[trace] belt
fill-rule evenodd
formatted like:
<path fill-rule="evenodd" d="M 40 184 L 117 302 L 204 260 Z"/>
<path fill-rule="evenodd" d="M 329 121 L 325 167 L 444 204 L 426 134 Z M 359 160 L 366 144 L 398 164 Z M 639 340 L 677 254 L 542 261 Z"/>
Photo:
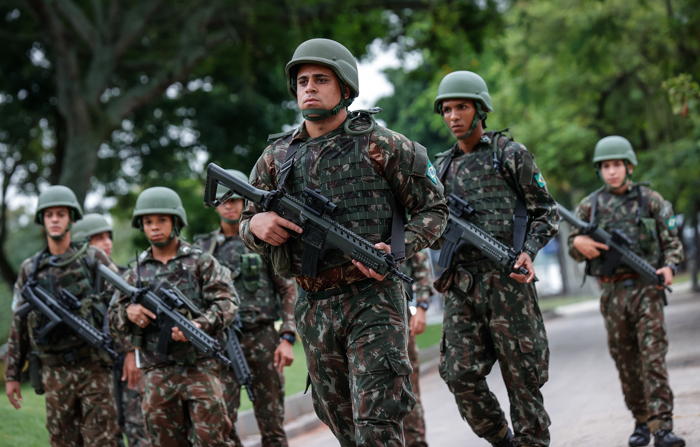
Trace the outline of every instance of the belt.
<path fill-rule="evenodd" d="M 44 353 L 38 354 L 42 365 L 50 367 L 55 366 L 66 366 L 91 357 L 94 349 L 88 346 L 84 346 L 78 349 L 73 348 L 57 353 Z"/>
<path fill-rule="evenodd" d="M 326 289 L 326 290 L 315 292 L 308 292 L 304 290 L 301 290 L 300 295 L 308 300 L 315 301 L 327 299 L 335 296 L 352 293 L 353 294 L 357 294 L 369 288 L 378 281 L 372 278 L 368 278 L 363 280 L 357 281 L 351 284 L 338 286 Z"/>
<path fill-rule="evenodd" d="M 478 273 L 487 273 L 502 269 L 500 268 L 490 261 L 485 258 L 483 261 L 477 262 L 461 264 L 457 264 L 464 269 L 473 274 Z"/>
<path fill-rule="evenodd" d="M 640 278 L 640 275 L 636 273 L 625 273 L 623 274 L 618 274 L 610 276 L 600 276 L 599 280 L 603 283 L 613 283 L 624 282 L 630 280 L 636 280 Z"/>

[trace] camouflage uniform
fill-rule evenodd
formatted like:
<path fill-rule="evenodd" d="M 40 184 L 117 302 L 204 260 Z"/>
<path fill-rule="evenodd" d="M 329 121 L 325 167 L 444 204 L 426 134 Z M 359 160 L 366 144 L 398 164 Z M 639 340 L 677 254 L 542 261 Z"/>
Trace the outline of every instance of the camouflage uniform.
<path fill-rule="evenodd" d="M 306 354 L 316 413 L 332 430 L 343 446 L 366 445 L 403 445 L 401 421 L 413 408 L 415 401 L 408 377 L 412 371 L 407 351 L 407 309 L 404 289 L 399 283 L 390 279 L 379 281 L 367 279 L 340 250 L 332 250 L 321 260 L 317 279 L 301 275 L 303 244 L 295 239 L 277 249 L 256 239 L 249 229 L 250 218 L 261 209 L 250 203 L 242 215 L 241 234 L 247 246 L 257 253 L 270 257 L 277 272 L 295 278 L 302 290 L 295 308 L 296 323 Z M 280 171 L 290 142 L 300 144 L 287 184 L 289 193 L 299 198 L 304 187 L 318 189 L 342 209 L 338 222 L 374 243 L 388 240 L 392 215 L 392 202 L 397 200 L 406 207 L 411 218 L 405 226 L 406 256 L 410 256 L 435 241 L 444 229 L 448 212 L 439 182 L 428 174 L 429 162 L 424 148 L 411 142 L 401 135 L 379 126 L 363 137 L 354 137 L 346 133 L 341 126 L 318 138 L 311 138 L 303 125 L 290 137 L 278 140 L 264 151 L 251 175 L 251 185 L 270 191 L 278 187 Z"/>
<path fill-rule="evenodd" d="M 8 343 L 8 355 L 5 381 L 19 381 L 22 370 L 30 350 L 37 353 L 42 365 L 41 381 L 46 394 L 47 427 L 51 446 L 116 446 L 118 429 L 110 360 L 106 353 L 92 348 L 65 326 L 59 326 L 50 333 L 45 342 L 35 339 L 36 331 L 43 326 L 43 317 L 33 310 L 23 319 L 14 313 Z M 98 328 L 102 328 L 106 304 L 100 296 L 94 293 L 97 264 L 103 264 L 116 271 L 116 267 L 102 250 L 82 244 L 71 244 L 65 253 L 57 256 L 48 255 L 48 251 L 43 251 L 23 262 L 14 288 L 13 311 L 23 303 L 21 292 L 33 269 L 35 257 L 41 256 L 34 279 L 50 293 L 56 296 L 60 290 L 67 290 L 81 300 L 81 308 L 75 312 Z"/>
<path fill-rule="evenodd" d="M 427 447 L 424 413 L 420 398 L 419 377 L 419 368 L 420 364 L 415 334 L 409 334 L 408 352 L 413 372 L 410 377 L 411 383 L 417 401 L 412 411 L 403 421 L 403 430 L 406 447 Z M 433 286 L 433 278 L 430 263 L 430 258 L 427 253 L 420 251 L 401 265 L 401 272 L 413 278 L 413 295 L 417 303 L 423 303 L 430 304 L 430 297 L 437 292 Z M 409 324 L 412 316 L 409 312 Z"/>
<path fill-rule="evenodd" d="M 494 363 L 498 360 L 510 399 L 510 414 L 515 434 L 512 443 L 519 446 L 536 446 L 549 445 L 549 418 L 545 410 L 540 388 L 548 379 L 548 344 L 534 283 L 524 284 L 510 278 L 510 270 L 499 268 L 474 247 L 468 246 L 456 255 L 452 266 L 444 272 L 436 283 L 436 288 L 444 294 L 445 311 L 441 347 L 440 373 L 454 395 L 461 414 L 477 435 L 492 443 L 500 441 L 507 433 L 507 421 L 496 398 L 489 390 L 486 379 Z M 532 156 L 523 145 L 502 136 L 498 139 L 498 149 L 494 151 L 492 140 L 494 133 L 488 131 L 470 153 L 463 153 L 456 144 L 450 151 L 438 155 L 436 170 L 442 174 L 445 157 L 452 152 L 452 162 L 443 177 L 446 195 L 453 192 L 473 204 L 477 212 L 470 220 L 509 246 L 513 245 L 513 216 L 516 200 L 524 200 L 530 220 L 523 249 L 534 260 L 536 254 L 558 231 L 558 217 L 555 202 L 549 193 Z M 494 170 L 494 152 L 501 169 Z"/>
<path fill-rule="evenodd" d="M 144 391 L 142 409 L 151 443 L 156 446 L 217 445 L 230 445 L 227 438 L 232 425 L 227 415 L 219 376 L 221 368 L 217 362 L 203 355 L 188 342 L 171 342 L 167 357 L 156 352 L 159 330 L 156 320 L 143 330 L 128 320 L 126 309 L 131 302 L 125 295 L 117 293 L 113 299 L 109 314 L 111 328 L 121 338 L 127 352 L 137 348 L 145 386 Z M 193 320 L 207 333 L 214 334 L 232 323 L 237 310 L 238 296 L 230 284 L 230 271 L 218 263 L 215 258 L 180 240 L 176 256 L 164 264 L 153 257 L 152 248 L 148 249 L 139 256 L 140 278 L 144 285 L 154 286 L 163 281 L 167 281 L 181 291 L 202 314 Z M 125 276 L 126 281 L 133 285 L 137 283 L 137 273 L 135 265 Z"/>
<path fill-rule="evenodd" d="M 668 340 L 663 310 L 663 291 L 642 278 L 626 265 L 620 265 L 609 277 L 601 276 L 602 258 L 598 257 L 588 263 L 587 269 L 589 274 L 601 277 L 603 292 L 601 299 L 601 311 L 605 319 L 610 353 L 618 369 L 626 404 L 639 423 L 647 422 L 652 433 L 659 429 L 672 430 L 673 395 L 669 385 L 665 359 L 668 349 Z M 612 194 L 607 186 L 583 199 L 575 211 L 576 216 L 585 221 L 590 221 L 593 194 L 597 195 L 597 209 L 594 220 L 602 228 L 609 232 L 615 229 L 623 231 L 633 242 L 631 249 L 656 268 L 664 265 L 681 263 L 683 256 L 682 245 L 678 237 L 672 206 L 656 192 L 645 186 L 631 183 L 628 190 L 622 195 Z M 573 247 L 573 239 L 581 233 L 575 229 L 569 236 L 569 253 L 577 262 L 585 261 L 585 257 Z"/>
<path fill-rule="evenodd" d="M 254 378 L 253 390 L 256 400 L 252 403 L 262 438 L 262 447 L 279 447 L 288 445 L 283 427 L 284 419 L 284 376 L 278 372 L 274 364 L 274 353 L 280 341 L 280 334 L 288 333 L 295 334 L 296 328 L 294 321 L 294 305 L 297 295 L 295 282 L 274 274 L 270 262 L 263 262 L 260 256 L 250 252 L 239 236 L 227 237 L 219 229 L 209 234 L 195 239 L 195 244 L 214 256 L 223 265 L 231 270 L 235 287 L 239 294 L 241 301 L 238 313 L 242 322 L 240 342 L 245 356 Z M 235 424 L 240 403 L 240 387 L 233 371 L 224 370 L 221 377 L 230 418 Z M 229 435 L 237 447 L 243 446 L 234 428 Z M 281 316 L 283 321 L 279 333 L 274 329 L 274 324 Z"/>

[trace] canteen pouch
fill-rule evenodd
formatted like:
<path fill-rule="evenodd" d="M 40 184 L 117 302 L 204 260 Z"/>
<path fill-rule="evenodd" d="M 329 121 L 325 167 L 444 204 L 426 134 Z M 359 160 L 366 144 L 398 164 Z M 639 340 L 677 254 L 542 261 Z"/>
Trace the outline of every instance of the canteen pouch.
<path fill-rule="evenodd" d="M 245 289 L 250 292 L 254 292 L 259 289 L 262 285 L 260 273 L 262 266 L 262 258 L 257 254 L 251 253 L 241 255 L 240 262 L 241 277 L 238 279 L 242 280 Z"/>
<path fill-rule="evenodd" d="M 37 395 L 43 395 L 45 392 L 42 381 L 41 372 L 42 365 L 39 357 L 36 352 L 31 352 L 28 358 L 29 368 L 29 372 L 30 382 L 32 387 L 35 391 Z"/>

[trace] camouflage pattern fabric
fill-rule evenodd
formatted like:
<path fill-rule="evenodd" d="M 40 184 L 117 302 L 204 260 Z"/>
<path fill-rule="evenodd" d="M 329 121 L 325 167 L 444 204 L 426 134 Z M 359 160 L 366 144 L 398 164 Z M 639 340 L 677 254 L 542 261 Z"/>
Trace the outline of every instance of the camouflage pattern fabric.
<path fill-rule="evenodd" d="M 624 265 L 613 270 L 612 282 L 602 283 L 601 311 L 605 319 L 609 350 L 618 370 L 627 406 L 639 422 L 647 422 L 652 431 L 659 429 L 672 430 L 673 395 L 669 385 L 665 358 L 668 351 L 668 339 L 664 322 L 663 303 L 663 292 L 642 278 L 635 279 L 633 271 Z M 633 249 L 639 255 L 645 257 L 656 267 L 680 263 L 683 259 L 683 249 L 678 235 L 671 204 L 663 199 L 661 195 L 647 187 L 641 187 L 649 209 L 641 211 L 640 216 L 648 216 L 653 222 L 637 224 L 636 220 L 639 204 L 636 185 L 632 182 L 624 194 L 612 194 L 606 186 L 599 194 L 595 221 L 607 231 L 619 229 L 634 240 Z M 591 206 L 591 196 L 587 196 L 577 207 L 575 214 L 584 221 L 589 221 Z M 581 233 L 576 229 L 568 238 L 570 256 L 580 262 L 586 259 L 573 247 L 573 239 Z M 655 252 L 662 254 L 658 259 L 649 259 L 649 254 Z"/>
<path fill-rule="evenodd" d="M 117 413 L 112 396 L 114 392 L 111 379 L 111 368 L 87 361 L 72 365 L 48 367 L 42 368 L 42 380 L 46 393 L 47 428 L 51 445 L 55 447 L 94 446 L 117 446 L 116 436 L 119 430 L 117 423 Z"/>
<path fill-rule="evenodd" d="M 174 365 L 161 366 L 145 372 L 145 389 L 142 409 L 151 443 L 154 447 L 203 446 L 231 446 L 228 435 L 232 425 L 227 413 L 219 376 L 221 368 L 213 359 L 201 359 L 194 366 L 186 367 Z"/>
<path fill-rule="evenodd" d="M 550 422 L 540 389 L 548 379 L 549 352 L 544 324 L 538 305 L 534 284 L 522 284 L 509 277 L 509 273 L 496 270 L 489 273 L 472 273 L 459 266 L 453 278 L 454 284 L 444 296 L 445 310 L 439 372 L 454 395 L 461 414 L 477 435 L 492 443 L 498 442 L 505 433 L 507 421 L 498 401 L 487 385 L 486 378 L 498 360 L 510 400 L 510 415 L 514 431 L 513 444 L 519 446 L 548 446 L 550 439 L 548 429 Z"/>
<path fill-rule="evenodd" d="M 510 272 L 499 269 L 474 247 L 467 246 L 456 255 L 453 265 L 443 273 L 436 283 L 436 288 L 444 293 L 445 310 L 441 351 L 440 373 L 455 397 L 460 413 L 477 435 L 492 443 L 498 442 L 504 435 L 508 424 L 496 397 L 489 391 L 486 378 L 494 363 L 498 360 L 509 396 L 514 437 L 512 443 L 518 446 L 549 446 L 549 417 L 545 409 L 540 388 L 548 379 L 548 344 L 534 284 L 522 284 L 509 277 Z M 556 204 L 546 188 L 546 184 L 532 154 L 521 144 L 506 138 L 498 138 L 498 147 L 501 154 L 501 168 L 494 172 L 492 132 L 483 135 L 471 152 L 465 153 L 456 146 L 452 149 L 453 160 L 444 177 L 445 194 L 469 192 L 481 198 L 479 215 L 468 218 L 476 224 L 486 218 L 492 227 L 502 229 L 491 233 L 508 245 L 512 245 L 512 222 L 498 222 L 499 209 L 512 213 L 515 204 L 512 197 L 519 197 L 526 205 L 529 221 L 523 249 L 533 259 L 541 248 L 557 233 L 559 221 Z M 436 172 L 442 172 L 445 153 L 436 162 Z M 488 179 L 484 172 L 494 173 Z M 472 179 L 478 179 L 479 184 L 475 186 Z"/>
<path fill-rule="evenodd" d="M 253 404 L 254 411 L 261 435 L 261 446 L 266 447 L 284 447 L 288 445 L 283 426 L 284 422 L 284 376 L 278 372 L 274 364 L 274 353 L 279 343 L 279 336 L 272 323 L 266 323 L 254 328 L 244 327 L 240 341 L 243 352 L 254 377 L 253 390 L 255 397 Z M 221 373 L 221 380 L 229 416 L 234 424 L 237 420 L 238 410 L 240 403 L 241 387 L 238 383 L 232 370 L 224 369 Z M 228 435 L 236 447 L 243 447 L 234 427 Z"/>
<path fill-rule="evenodd" d="M 348 292 L 318 300 L 308 299 L 315 296 L 302 292 L 296 304 L 295 315 L 300 336 L 305 350 L 315 411 L 319 418 L 328 425 L 342 446 L 404 446 L 401 419 L 410 413 L 416 403 L 409 377 L 412 371 L 407 352 L 407 309 L 405 295 L 400 285 L 390 280 L 379 281 L 369 280 L 351 286 Z"/>
<path fill-rule="evenodd" d="M 126 436 L 129 447 L 149 447 L 151 444 L 148 435 L 142 410 L 142 405 L 143 399 L 141 394 L 136 390 L 129 389 L 126 381 L 121 382 L 122 402 L 122 409 L 124 416 L 124 425 L 123 432 Z"/>
<path fill-rule="evenodd" d="M 344 190 L 353 192 L 359 203 L 375 199 L 373 190 L 359 190 L 365 179 L 375 179 L 375 173 L 385 180 L 394 198 L 404 205 L 411 219 L 405 224 L 406 258 L 411 257 L 416 252 L 432 244 L 444 230 L 448 213 L 442 186 L 433 174 L 429 174 L 429 162 L 424 148 L 411 142 L 402 135 L 378 125 L 368 136 L 368 148 L 362 148 L 363 155 L 367 151 L 372 165 L 365 175 L 323 183 L 330 188 L 335 188 L 342 181 Z M 306 174 L 304 180 L 294 179 L 294 181 L 306 181 L 304 186 L 314 189 L 319 188 L 320 177 L 326 172 L 319 169 L 320 162 L 334 161 L 342 169 L 349 169 L 349 163 L 344 163 L 346 151 L 354 149 L 354 141 L 348 149 L 348 134 L 340 127 L 320 137 L 311 138 L 303 125 L 294 135 L 291 142 L 300 141 L 299 154 L 304 161 L 303 170 Z M 345 256 L 343 262 L 332 268 L 324 269 L 324 262 L 320 265 L 318 279 L 301 276 L 301 256 L 304 248 L 298 244 L 288 242 L 282 247 L 289 252 L 284 258 L 290 260 L 289 270 L 283 274 L 295 277 L 302 289 L 313 292 L 361 280 L 366 277 L 351 263 L 350 257 Z M 284 139 L 280 139 L 264 150 L 251 174 L 251 184 L 257 188 L 268 190 L 278 189 L 277 181 L 289 144 Z M 249 229 L 250 217 L 263 210 L 249 201 L 242 214 L 240 226 L 241 235 L 246 245 L 254 252 L 264 256 L 272 254 L 270 246 L 256 239 Z M 376 240 L 381 231 L 363 236 L 370 240 Z M 374 205 L 352 208 L 375 212 Z M 367 225 L 381 226 L 379 222 L 369 219 Z M 346 222 L 347 226 L 352 227 L 356 222 Z M 335 252 L 333 262 L 338 262 L 338 256 Z M 337 172 L 338 177 L 342 177 L 342 172 Z"/>

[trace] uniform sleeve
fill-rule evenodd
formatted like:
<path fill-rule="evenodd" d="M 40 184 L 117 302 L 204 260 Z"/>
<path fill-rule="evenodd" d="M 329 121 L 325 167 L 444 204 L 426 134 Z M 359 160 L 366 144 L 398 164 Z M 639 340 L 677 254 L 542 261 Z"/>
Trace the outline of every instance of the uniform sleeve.
<path fill-rule="evenodd" d="M 430 297 L 436 293 L 437 293 L 433 286 L 434 281 L 430 264 L 430 257 L 424 250 L 415 254 L 408 262 L 412 263 L 414 286 L 415 295 L 417 303 L 424 302 L 430 304 Z"/>
<path fill-rule="evenodd" d="M 534 260 L 537 254 L 557 233 L 559 225 L 559 217 L 555 200 L 549 193 L 543 176 L 534 161 L 534 157 L 521 143 L 511 142 L 505 147 L 503 161 L 506 172 L 511 176 L 511 180 L 518 188 L 520 194 L 525 200 L 529 218 L 529 230 L 526 237 L 523 249 Z"/>
<path fill-rule="evenodd" d="M 584 198 L 574 211 L 574 215 L 579 219 L 585 222 L 589 222 L 591 206 L 590 197 L 591 196 Z M 568 237 L 567 242 L 569 250 L 569 255 L 577 262 L 583 262 L 587 259 L 573 246 L 573 241 L 576 236 L 580 235 L 580 230 L 574 227 Z"/>
<path fill-rule="evenodd" d="M 388 182 L 396 199 L 404 206 L 409 215 L 409 220 L 405 225 L 406 257 L 409 258 L 419 251 L 432 245 L 444 231 L 448 220 L 449 212 L 445 199 L 443 186 L 437 178 L 434 168 L 428 158 L 426 149 L 419 144 L 411 142 L 400 134 L 391 132 L 387 135 L 373 136 L 370 146 L 370 155 L 379 166 L 375 165 Z"/>
<path fill-rule="evenodd" d="M 107 315 L 110 332 L 113 338 L 119 340 L 121 347 L 123 353 L 134 351 L 134 348 L 130 341 L 131 323 L 127 316 L 126 309 L 131 303 L 131 299 L 115 289 L 110 304 Z M 135 281 L 135 273 L 133 269 L 127 271 L 123 276 L 124 280 L 130 285 L 134 285 Z"/>
<path fill-rule="evenodd" d="M 275 175 L 274 154 L 274 146 L 268 146 L 258 160 L 253 170 L 250 175 L 249 183 L 256 188 L 268 191 L 276 189 L 274 182 Z M 250 229 L 250 220 L 255 214 L 264 212 L 263 208 L 249 201 L 246 201 L 246 206 L 242 212 L 240 224 L 240 234 L 243 241 L 248 248 L 255 253 L 262 256 L 265 254 L 265 248 L 266 244 L 261 240 L 254 236 Z"/>
<path fill-rule="evenodd" d="M 240 301 L 239 297 L 231 281 L 231 271 L 222 265 L 211 255 L 203 253 L 198 260 L 198 267 L 202 288 L 202 298 L 204 305 L 203 314 L 193 320 L 201 325 L 205 332 L 212 334 L 230 325 L 235 319 Z"/>
<path fill-rule="evenodd" d="M 650 214 L 655 220 L 661 250 L 663 254 L 665 265 L 673 264 L 678 265 L 684 258 L 684 254 L 682 244 L 678 235 L 675 217 L 671 203 L 664 200 L 659 193 L 652 191 L 649 200 L 649 208 Z"/>
<path fill-rule="evenodd" d="M 277 274 L 273 274 L 273 283 L 281 298 L 282 318 L 282 324 L 279 331 L 280 334 L 289 333 L 296 334 L 296 327 L 294 319 L 294 308 L 298 293 L 296 282 L 291 279 L 286 279 Z M 271 265 L 268 265 L 268 271 L 272 272 L 274 271 Z"/>
<path fill-rule="evenodd" d="M 5 381 L 19 381 L 21 376 L 21 372 L 26 361 L 30 348 L 30 342 L 26 318 L 20 318 L 15 311 L 23 302 L 21 291 L 27 280 L 27 267 L 31 268 L 31 259 L 25 261 L 20 269 L 18 278 L 13 287 L 13 311 L 10 331 L 7 343 L 8 348 L 7 357 L 7 364 L 5 372 Z"/>

